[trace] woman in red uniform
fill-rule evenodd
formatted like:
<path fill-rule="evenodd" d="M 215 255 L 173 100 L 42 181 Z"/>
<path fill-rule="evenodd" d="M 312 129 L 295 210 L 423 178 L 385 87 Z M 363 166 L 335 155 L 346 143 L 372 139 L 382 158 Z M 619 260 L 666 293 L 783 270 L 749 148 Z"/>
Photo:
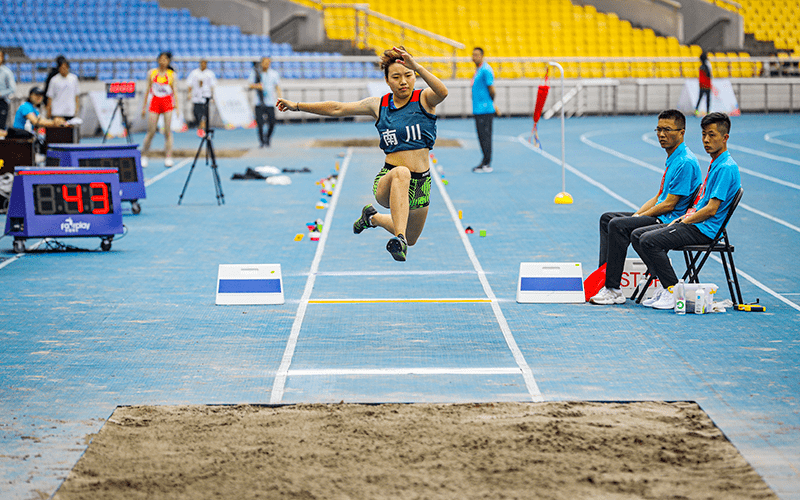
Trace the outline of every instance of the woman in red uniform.
<path fill-rule="evenodd" d="M 148 74 L 147 88 L 141 117 L 145 117 L 147 110 L 147 97 L 152 93 L 149 107 L 148 128 L 141 152 L 141 165 L 146 168 L 148 162 L 147 155 L 153 137 L 156 133 L 159 117 L 164 115 L 165 155 L 164 167 L 173 167 L 172 153 L 173 141 L 171 126 L 172 112 L 177 106 L 177 95 L 175 91 L 175 74 L 170 65 L 172 56 L 170 52 L 162 52 L 158 57 L 158 67 L 151 70 Z"/>

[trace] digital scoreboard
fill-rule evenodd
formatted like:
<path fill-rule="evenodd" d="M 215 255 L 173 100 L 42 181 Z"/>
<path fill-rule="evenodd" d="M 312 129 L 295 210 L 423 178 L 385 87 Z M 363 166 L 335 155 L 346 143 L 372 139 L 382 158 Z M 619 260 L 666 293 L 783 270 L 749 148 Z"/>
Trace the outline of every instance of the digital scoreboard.
<path fill-rule="evenodd" d="M 141 156 L 137 144 L 113 145 L 96 144 L 90 145 L 84 144 L 78 145 L 58 144 L 49 146 L 47 154 L 47 166 L 72 166 L 102 168 L 116 168 L 119 173 L 119 184 L 122 191 L 121 201 L 131 201 L 131 209 L 134 214 L 138 214 L 142 210 L 137 200 L 146 198 L 143 172 L 140 161 Z"/>
<path fill-rule="evenodd" d="M 136 81 L 131 81 L 129 82 L 114 82 L 106 83 L 107 98 L 114 99 L 130 99 L 135 97 L 136 87 Z"/>
<path fill-rule="evenodd" d="M 119 192 L 119 172 L 112 168 L 40 167 L 16 167 L 5 225 L 5 234 L 14 237 L 14 252 L 21 253 L 25 251 L 24 241 L 28 238 L 39 237 L 78 237 L 97 236 L 101 238 L 101 249 L 110 250 L 114 235 L 123 233 L 122 213 Z"/>

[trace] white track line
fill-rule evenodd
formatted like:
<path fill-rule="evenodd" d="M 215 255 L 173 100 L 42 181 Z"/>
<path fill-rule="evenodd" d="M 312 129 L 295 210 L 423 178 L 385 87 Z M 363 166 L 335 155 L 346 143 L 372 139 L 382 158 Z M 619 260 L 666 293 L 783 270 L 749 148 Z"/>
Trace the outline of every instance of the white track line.
<path fill-rule="evenodd" d="M 301 298 L 284 354 L 275 378 L 270 398 L 270 404 L 278 404 L 282 400 L 285 389 L 286 381 L 304 318 L 315 282 L 319 266 L 326 244 L 335 210 L 342 188 L 343 183 L 353 152 L 353 148 L 348 148 L 339 173 L 333 195 L 328 207 L 326 216 L 323 222 L 323 229 L 309 273 L 303 294 Z"/>
<path fill-rule="evenodd" d="M 790 158 L 782 156 L 775 155 L 743 146 L 739 146 L 734 144 L 728 143 L 728 149 L 739 151 L 758 156 L 765 158 L 790 164 L 800 166 L 800 161 Z"/>
<path fill-rule="evenodd" d="M 775 136 L 779 136 L 786 135 L 792 133 L 796 133 L 798 130 L 789 130 L 787 131 L 779 131 L 768 133 L 764 135 L 764 141 L 772 143 L 777 144 L 795 149 L 800 149 L 800 144 L 784 141 L 778 139 L 774 139 Z"/>
<path fill-rule="evenodd" d="M 157 182 L 180 169 L 184 167 L 194 160 L 191 158 L 186 158 L 174 166 L 163 171 L 152 178 L 146 180 L 144 184 L 146 188 L 147 187 Z"/>
<path fill-rule="evenodd" d="M 447 207 L 465 248 L 487 296 L 491 301 L 491 305 L 506 342 L 523 376 L 529 394 L 533 402 L 544 401 L 532 372 L 516 342 L 501 309 L 498 301 L 490 285 L 465 232 L 451 199 L 446 191 L 439 175 L 437 175 L 433 164 L 431 164 L 432 176 Z"/>
<path fill-rule="evenodd" d="M 455 368 L 436 368 L 411 367 L 407 368 L 388 368 L 366 369 L 306 369 L 290 370 L 289 374 L 293 376 L 346 376 L 350 375 L 365 376 L 408 375 L 482 375 L 505 374 L 520 374 L 521 370 L 517 367 Z"/>
<path fill-rule="evenodd" d="M 786 181 L 745 168 L 740 165 L 739 168 L 740 172 L 766 180 L 775 183 L 794 189 L 800 190 L 800 185 Z M 642 141 L 660 148 L 660 144 L 650 137 L 651 133 L 647 133 L 642 136 Z"/>
<path fill-rule="evenodd" d="M 16 254 L 12 257 L 11 257 L 6 260 L 0 262 L 0 269 L 1 269 L 20 259 L 27 254 Z M 48 240 L 46 238 L 37 242 L 29 248 L 33 251 Z"/>
<path fill-rule="evenodd" d="M 796 310 L 800 312 L 800 306 L 781 295 L 754 278 L 750 275 L 737 267 L 737 273 L 758 287 Z M 557 164 L 561 165 L 561 160 L 529 144 L 524 138 L 524 134 L 517 137 L 519 142 L 529 149 L 547 158 Z M 609 192 L 608 188 L 598 182 L 579 172 L 569 165 L 565 165 L 567 169 L 594 185 L 602 186 L 603 191 Z M 629 201 L 617 194 L 612 192 L 613 197 L 622 201 L 635 209 L 639 208 Z M 625 159 L 633 158 L 613 150 L 615 156 Z M 581 138 L 582 142 L 593 147 L 592 144 L 597 144 L 584 138 L 585 134 Z M 711 258 L 721 263 L 721 260 L 715 255 L 711 255 Z M 603 147 L 603 151 L 609 150 L 609 148 Z M 740 206 L 745 207 L 745 205 L 740 203 Z M 784 224 L 791 226 L 787 223 Z"/>

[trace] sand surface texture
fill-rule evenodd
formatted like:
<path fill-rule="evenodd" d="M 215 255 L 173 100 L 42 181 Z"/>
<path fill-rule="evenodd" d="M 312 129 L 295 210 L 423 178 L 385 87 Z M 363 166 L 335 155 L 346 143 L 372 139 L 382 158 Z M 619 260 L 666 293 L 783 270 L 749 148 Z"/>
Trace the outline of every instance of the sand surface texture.
<path fill-rule="evenodd" d="M 200 498 L 361 499 L 623 499 L 646 498 L 683 499 L 744 499 L 777 498 L 702 410 L 695 403 L 622 403 L 397 404 L 365 405 L 352 404 L 273 406 L 142 406 L 118 408 L 97 435 L 57 493 L 55 499 L 196 499 Z"/>

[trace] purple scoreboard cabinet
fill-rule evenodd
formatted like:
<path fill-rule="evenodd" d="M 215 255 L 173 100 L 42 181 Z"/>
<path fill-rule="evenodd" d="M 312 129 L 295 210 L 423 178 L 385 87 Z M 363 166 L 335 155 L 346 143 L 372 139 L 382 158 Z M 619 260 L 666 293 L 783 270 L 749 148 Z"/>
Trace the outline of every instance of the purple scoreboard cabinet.
<path fill-rule="evenodd" d="M 121 201 L 131 201 L 131 209 L 134 214 L 138 214 L 141 210 L 138 200 L 146 197 L 143 172 L 140 162 L 140 154 L 136 144 L 115 145 L 93 144 L 57 144 L 49 146 L 47 154 L 47 166 L 70 166 L 104 168 L 116 168 L 119 173 L 119 185 L 122 191 Z"/>
<path fill-rule="evenodd" d="M 40 167 L 16 167 L 5 225 L 5 235 L 14 236 L 14 251 L 22 254 L 25 250 L 25 238 L 49 237 L 56 238 L 97 236 L 101 238 L 101 248 L 105 251 L 110 250 L 114 235 L 123 233 L 123 224 L 121 208 L 119 174 L 116 168 Z"/>

